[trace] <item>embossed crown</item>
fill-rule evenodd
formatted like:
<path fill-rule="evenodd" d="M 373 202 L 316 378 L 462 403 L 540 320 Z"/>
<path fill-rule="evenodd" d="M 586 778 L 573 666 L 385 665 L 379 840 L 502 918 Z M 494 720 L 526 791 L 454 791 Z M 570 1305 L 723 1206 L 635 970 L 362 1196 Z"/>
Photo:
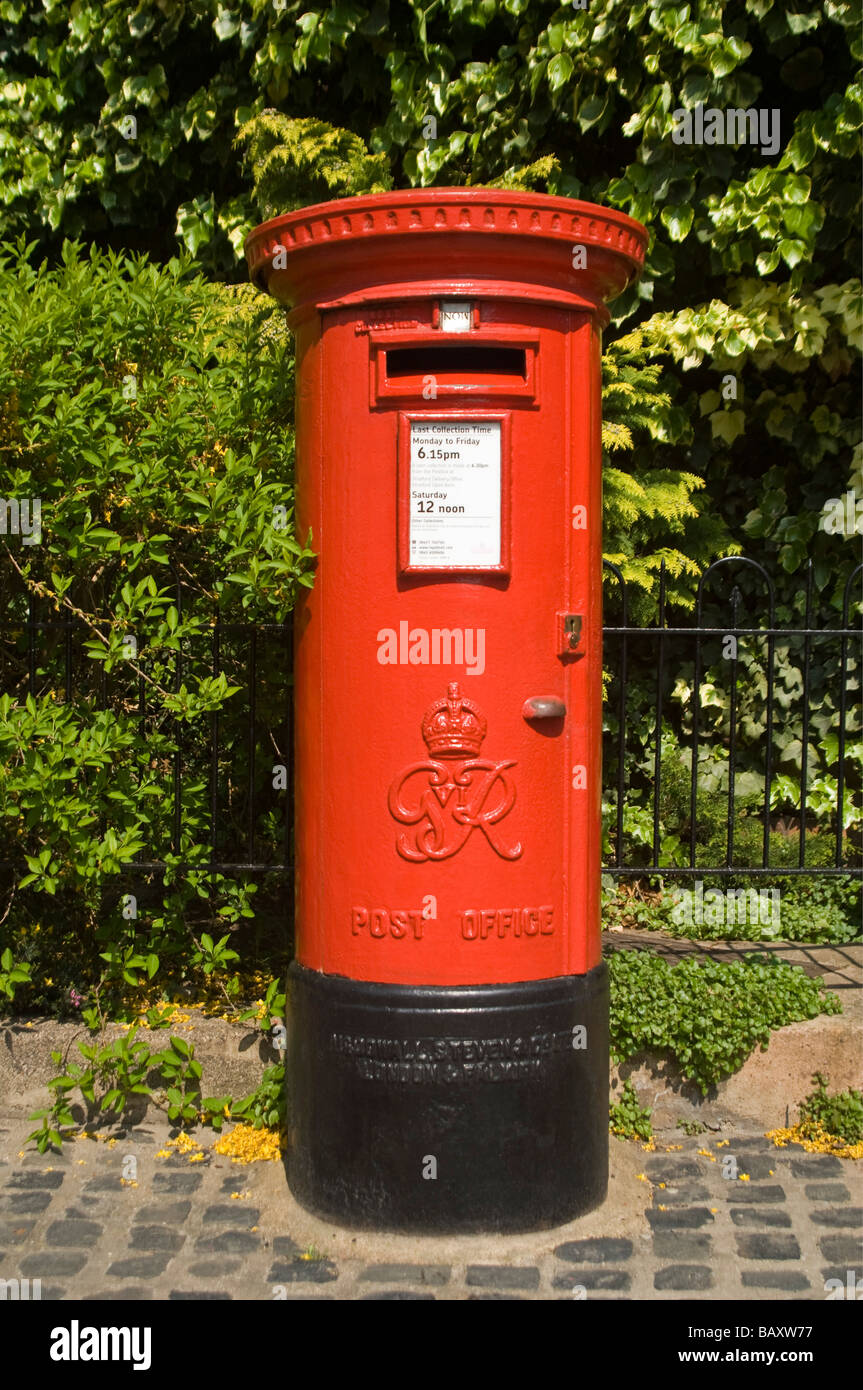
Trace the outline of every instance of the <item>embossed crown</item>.
<path fill-rule="evenodd" d="M 461 695 L 459 684 L 451 681 L 448 686 L 447 696 L 434 702 L 425 713 L 422 722 L 422 735 L 431 756 L 456 757 L 478 757 L 487 728 L 486 720 L 475 703 Z"/>

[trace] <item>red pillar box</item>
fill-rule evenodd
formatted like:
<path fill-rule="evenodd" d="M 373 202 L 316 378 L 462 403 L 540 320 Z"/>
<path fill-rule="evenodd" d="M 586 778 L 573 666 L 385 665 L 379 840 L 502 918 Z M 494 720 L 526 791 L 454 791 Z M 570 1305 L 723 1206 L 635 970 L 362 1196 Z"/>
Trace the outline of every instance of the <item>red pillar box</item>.
<path fill-rule="evenodd" d="M 607 983 L 600 952 L 601 546 L 600 332 L 608 317 L 604 305 L 638 275 L 647 241 L 645 229 L 619 212 L 546 195 L 449 188 L 381 194 L 318 205 L 271 220 L 251 233 L 246 248 L 252 278 L 288 306 L 297 344 L 297 523 L 319 554 L 315 584 L 296 613 L 296 854 L 297 958 L 290 971 L 288 1180 L 299 1201 L 322 1214 L 352 1224 L 414 1230 L 526 1229 L 563 1221 L 600 1203 L 606 1191 L 608 1106 Z"/>

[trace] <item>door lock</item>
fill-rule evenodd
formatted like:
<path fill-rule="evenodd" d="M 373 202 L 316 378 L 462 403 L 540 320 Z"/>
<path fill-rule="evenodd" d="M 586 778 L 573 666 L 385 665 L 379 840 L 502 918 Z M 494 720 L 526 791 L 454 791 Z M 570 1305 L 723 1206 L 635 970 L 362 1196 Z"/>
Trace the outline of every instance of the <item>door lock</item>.
<path fill-rule="evenodd" d="M 558 656 L 571 656 L 576 654 L 582 634 L 583 620 L 582 615 L 558 612 Z"/>

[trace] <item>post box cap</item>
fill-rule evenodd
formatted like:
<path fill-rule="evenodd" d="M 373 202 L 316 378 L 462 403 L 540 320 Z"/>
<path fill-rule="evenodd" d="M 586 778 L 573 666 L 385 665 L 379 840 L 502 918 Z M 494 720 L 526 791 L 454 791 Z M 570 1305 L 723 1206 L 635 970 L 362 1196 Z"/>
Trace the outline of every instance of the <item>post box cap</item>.
<path fill-rule="evenodd" d="M 538 300 L 591 309 L 603 322 L 608 317 L 603 305 L 627 287 L 642 269 L 648 238 L 647 229 L 619 211 L 562 197 L 499 189 L 450 187 L 387 192 L 317 204 L 273 218 L 252 230 L 244 246 L 251 279 L 289 307 L 333 307 L 376 300 L 433 295 L 503 297 Z"/>

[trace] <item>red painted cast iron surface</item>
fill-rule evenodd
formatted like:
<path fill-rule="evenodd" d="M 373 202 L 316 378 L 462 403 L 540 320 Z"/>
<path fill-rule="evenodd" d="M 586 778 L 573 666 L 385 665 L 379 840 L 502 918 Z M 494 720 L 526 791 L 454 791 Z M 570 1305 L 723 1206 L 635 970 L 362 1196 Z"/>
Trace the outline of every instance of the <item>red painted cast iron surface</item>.
<path fill-rule="evenodd" d="M 427 190 L 346 200 L 279 217 L 252 232 L 246 247 L 252 276 L 289 306 L 297 342 L 297 526 L 319 553 L 315 584 L 296 613 L 296 786 L 297 956 L 310 969 L 369 982 L 445 985 L 517 982 L 586 972 L 598 963 L 601 824 L 601 551 L 600 330 L 606 318 L 604 303 L 634 278 L 643 260 L 646 232 L 622 214 L 560 198 L 479 190 Z M 469 484 L 470 468 L 481 455 L 482 492 L 454 519 L 439 512 Z M 444 559 L 421 550 L 429 534 L 443 536 Z"/>

